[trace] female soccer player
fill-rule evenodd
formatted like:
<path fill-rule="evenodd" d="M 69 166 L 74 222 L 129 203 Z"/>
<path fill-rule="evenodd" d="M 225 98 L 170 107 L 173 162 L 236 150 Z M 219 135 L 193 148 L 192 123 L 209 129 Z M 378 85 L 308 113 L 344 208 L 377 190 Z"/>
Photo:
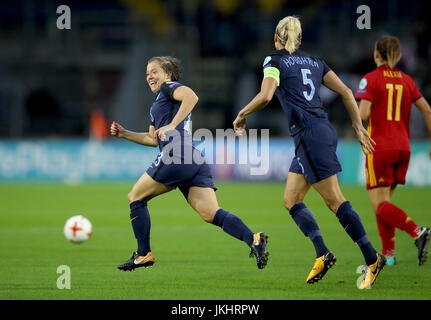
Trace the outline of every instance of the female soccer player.
<path fill-rule="evenodd" d="M 245 242 L 251 249 L 250 257 L 255 255 L 258 268 L 262 269 L 266 266 L 268 258 L 267 243 L 267 235 L 262 232 L 254 234 L 243 222 L 240 218 L 233 214 L 220 208 L 217 201 L 211 172 L 201 153 L 192 146 L 190 127 L 191 112 L 198 102 L 198 98 L 192 89 L 177 82 L 180 74 L 180 63 L 178 59 L 171 57 L 154 57 L 147 63 L 147 82 L 152 92 L 156 94 L 150 109 L 151 122 L 148 132 L 138 133 L 127 130 L 114 121 L 110 127 L 111 135 L 147 146 L 159 147 L 160 153 L 155 161 L 136 183 L 128 195 L 131 212 L 130 217 L 133 229 L 138 245 L 137 250 L 128 261 L 118 266 L 120 270 L 131 271 L 139 267 L 147 267 L 153 265 L 155 260 L 150 247 L 150 231 L 151 223 L 147 204 L 150 199 L 178 187 L 192 208 L 201 216 L 204 221 L 220 227 L 227 233 L 236 238 Z"/>
<path fill-rule="evenodd" d="M 265 107 L 272 98 L 276 94 L 287 117 L 291 134 L 295 145 L 295 155 L 288 174 L 284 196 L 284 205 L 302 232 L 313 242 L 316 252 L 316 259 L 313 267 L 306 280 L 307 284 L 319 281 L 336 262 L 336 257 L 325 245 L 320 230 L 312 213 L 302 202 L 311 185 L 320 193 L 329 209 L 335 213 L 341 224 L 352 239 L 360 247 L 368 267 L 360 288 L 366 288 L 372 285 L 385 264 L 385 257 L 374 249 L 369 240 L 358 214 L 352 206 L 344 197 L 340 189 L 336 175 L 341 169 L 336 153 L 337 135 L 335 128 L 330 124 L 319 97 L 319 90 L 321 83 L 341 95 L 350 117 L 358 139 L 363 149 L 372 152 L 373 148 L 372 141 L 362 124 L 356 102 L 351 91 L 323 61 L 298 50 L 301 43 L 301 23 L 297 17 L 289 16 L 281 20 L 276 27 L 274 38 L 276 51 L 267 56 L 263 64 L 264 77 L 260 91 L 251 102 L 240 111 L 233 124 L 235 130 L 241 132 L 246 127 L 246 115 Z"/>
<path fill-rule="evenodd" d="M 404 185 L 410 157 L 409 124 L 411 106 L 413 102 L 424 116 L 429 135 L 431 139 L 431 108 L 421 94 L 412 78 L 395 67 L 401 56 L 400 43 L 397 37 L 390 36 L 383 36 L 375 43 L 374 58 L 377 68 L 363 77 L 356 94 L 356 99 L 360 100 L 360 112 L 362 120 L 368 121 L 368 133 L 377 142 L 374 153 L 366 155 L 366 185 L 373 210 L 377 218 L 377 224 L 382 243 L 382 253 L 386 256 L 388 265 L 395 265 L 395 227 L 407 232 L 414 240 L 418 251 L 418 264 L 422 265 L 427 259 L 427 247 L 431 236 L 431 229 L 420 227 L 401 209 L 391 203 L 391 198 L 398 183 Z"/>

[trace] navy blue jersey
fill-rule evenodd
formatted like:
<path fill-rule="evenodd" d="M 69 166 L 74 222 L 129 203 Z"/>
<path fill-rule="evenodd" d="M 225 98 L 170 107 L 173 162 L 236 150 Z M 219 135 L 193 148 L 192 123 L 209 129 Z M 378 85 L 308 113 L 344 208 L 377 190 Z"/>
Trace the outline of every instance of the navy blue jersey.
<path fill-rule="evenodd" d="M 201 152 L 192 146 L 191 129 L 191 112 L 187 117 L 177 125 L 175 133 L 173 131 L 165 133 L 170 138 L 166 141 L 158 140 L 160 152 L 156 159 L 146 172 L 151 177 L 156 181 L 165 185 L 180 189 L 187 200 L 190 187 L 195 186 L 211 188 L 217 190 L 214 185 L 211 170 Z M 174 99 L 173 94 L 174 90 L 183 84 L 171 81 L 163 83 L 150 109 L 151 124 L 156 130 L 169 124 L 175 116 L 180 108 L 181 102 Z M 180 142 L 182 147 L 180 150 L 169 148 L 168 143 L 172 143 L 177 147 L 176 141 Z"/>
<path fill-rule="evenodd" d="M 151 106 L 150 111 L 151 125 L 155 127 L 156 130 L 160 128 L 169 124 L 175 116 L 179 109 L 182 101 L 177 101 L 173 98 L 173 94 L 174 90 L 183 85 L 177 82 L 170 81 L 162 83 L 160 90 L 157 94 L 154 101 Z M 191 134 L 190 124 L 191 118 L 191 113 L 190 112 L 186 118 L 183 121 L 179 123 L 176 129 L 181 136 L 183 142 L 185 133 L 189 135 Z M 160 151 L 167 144 L 169 143 L 169 140 L 165 141 L 158 139 L 159 147 Z"/>
<path fill-rule="evenodd" d="M 323 118 L 327 119 L 327 114 L 323 107 L 321 100 L 319 96 L 319 92 L 323 77 L 330 69 L 324 61 L 313 57 L 303 52 L 298 50 L 291 54 L 284 49 L 275 51 L 265 58 L 263 65 L 264 75 L 275 78 L 278 82 L 278 87 L 275 93 L 288 119 L 291 135 L 293 136 L 315 118 Z"/>

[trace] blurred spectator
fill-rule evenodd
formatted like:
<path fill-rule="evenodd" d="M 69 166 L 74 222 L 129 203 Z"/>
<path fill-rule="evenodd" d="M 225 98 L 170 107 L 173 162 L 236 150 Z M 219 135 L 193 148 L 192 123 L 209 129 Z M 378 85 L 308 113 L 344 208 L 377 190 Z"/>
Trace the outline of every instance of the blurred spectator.
<path fill-rule="evenodd" d="M 0 2 L 0 64 L 10 80 L 0 82 L 0 105 L 1 123 L 10 126 L 12 122 L 21 128 L 0 130 L 0 137 L 57 135 L 86 136 L 93 130 L 89 119 L 92 110 L 101 109 L 106 120 L 123 113 L 123 109 L 134 110 L 133 114 L 141 114 L 143 119 L 125 119 L 125 126 L 137 128 L 148 124 L 147 109 L 153 96 L 145 90 L 145 61 L 156 55 L 174 55 L 182 60 L 187 76 L 183 81 L 196 87 L 200 98 L 199 107 L 195 115 L 195 127 L 219 128 L 231 126 L 234 109 L 240 108 L 261 78 L 261 65 L 265 56 L 273 50 L 271 38 L 278 20 L 287 15 L 299 15 L 303 21 L 303 37 L 307 38 L 305 50 L 318 57 L 325 57 L 326 63 L 344 78 L 352 90 L 356 90 L 362 74 L 375 69 L 371 54 L 375 40 L 383 33 L 393 33 L 402 39 L 404 57 L 399 66 L 412 74 L 420 85 L 420 90 L 428 99 L 431 95 L 431 26 L 427 11 L 427 0 L 368 2 L 372 12 L 372 29 L 358 30 L 355 23 L 357 1 L 245 0 L 106 0 L 102 2 L 79 0 L 67 1 L 71 9 L 72 30 L 62 31 L 56 29 L 56 7 L 61 4 L 59 0 L 46 0 L 37 5 L 32 1 L 16 1 L 6 0 Z M 341 100 L 328 91 L 322 90 L 321 95 L 330 117 L 342 137 L 351 132 L 348 122 L 340 110 L 343 106 Z M 253 127 L 264 128 L 270 121 L 273 134 L 286 135 L 278 103 L 272 102 L 265 112 L 265 117 L 251 118 Z M 41 82 L 45 85 L 29 94 L 20 88 L 37 88 Z M 17 84 L 12 98 L 9 87 L 12 82 Z M 421 125 L 414 135 L 421 138 Z M 23 121 L 16 121 L 16 117 L 22 117 Z"/>

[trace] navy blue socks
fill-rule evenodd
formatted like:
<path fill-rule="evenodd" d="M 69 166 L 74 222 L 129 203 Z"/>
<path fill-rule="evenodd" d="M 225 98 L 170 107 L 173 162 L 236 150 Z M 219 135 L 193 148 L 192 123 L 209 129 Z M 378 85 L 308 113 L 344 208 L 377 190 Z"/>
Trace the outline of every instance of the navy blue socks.
<path fill-rule="evenodd" d="M 149 212 L 147 206 L 147 202 L 142 200 L 138 200 L 130 203 L 131 215 L 130 213 L 131 222 L 134 233 L 137 240 L 138 247 L 137 252 L 141 255 L 146 255 L 150 250 L 150 236 L 151 222 Z"/>
<path fill-rule="evenodd" d="M 305 236 L 309 238 L 312 242 L 315 248 L 317 258 L 325 254 L 329 251 L 325 244 L 319 228 L 314 216 L 310 210 L 306 207 L 304 203 L 300 202 L 292 207 L 290 211 L 289 211 L 293 219 Z"/>
<path fill-rule="evenodd" d="M 374 264 L 377 258 L 376 255 L 376 251 L 371 244 L 358 214 L 348 201 L 344 201 L 339 207 L 336 214 L 339 220 L 339 221 L 353 241 L 358 244 L 363 254 L 366 264 L 369 265 Z"/>
<path fill-rule="evenodd" d="M 244 223 L 239 217 L 233 214 L 222 209 L 219 209 L 216 213 L 213 220 L 213 224 L 222 228 L 225 232 L 234 237 L 247 243 L 251 248 L 253 241 L 253 233 Z"/>

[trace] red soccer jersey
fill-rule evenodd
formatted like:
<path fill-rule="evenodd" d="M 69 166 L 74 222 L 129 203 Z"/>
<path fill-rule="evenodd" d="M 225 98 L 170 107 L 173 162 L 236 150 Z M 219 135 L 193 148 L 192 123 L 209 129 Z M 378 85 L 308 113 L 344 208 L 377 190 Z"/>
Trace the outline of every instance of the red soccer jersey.
<path fill-rule="evenodd" d="M 376 142 L 375 151 L 396 150 L 410 151 L 409 132 L 409 121 L 412 102 L 418 99 L 422 96 L 412 78 L 403 72 L 396 68 L 389 68 L 386 64 L 363 76 L 355 97 L 358 100 L 365 99 L 372 102 L 371 108 L 368 121 L 368 132 L 374 141 Z"/>

